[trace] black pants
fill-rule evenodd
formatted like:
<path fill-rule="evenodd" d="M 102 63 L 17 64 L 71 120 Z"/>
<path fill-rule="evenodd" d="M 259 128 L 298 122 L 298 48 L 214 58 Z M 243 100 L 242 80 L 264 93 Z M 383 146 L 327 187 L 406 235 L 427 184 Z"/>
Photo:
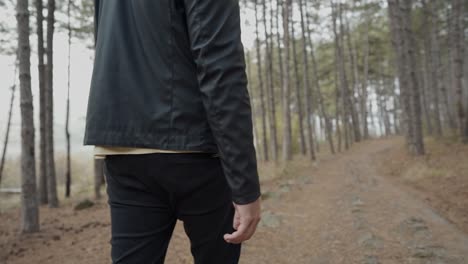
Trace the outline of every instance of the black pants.
<path fill-rule="evenodd" d="M 226 243 L 223 239 L 223 234 L 233 232 L 232 226 L 234 211 L 231 199 L 231 194 L 222 170 L 220 159 L 210 154 L 195 153 L 185 154 L 162 154 L 158 153 L 139 155 L 112 155 L 106 157 L 105 165 L 105 172 L 107 183 L 108 202 L 110 206 L 111 218 L 111 256 L 114 264 L 139 264 L 164 263 L 167 248 L 177 219 L 183 221 L 185 231 L 191 241 L 191 251 L 196 264 L 231 264 L 238 263 L 241 246 Z"/>

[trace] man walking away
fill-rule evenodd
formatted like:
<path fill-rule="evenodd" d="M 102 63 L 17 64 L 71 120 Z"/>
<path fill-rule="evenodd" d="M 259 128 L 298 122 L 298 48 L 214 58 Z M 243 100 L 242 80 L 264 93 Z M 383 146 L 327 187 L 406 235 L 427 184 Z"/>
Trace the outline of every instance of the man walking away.
<path fill-rule="evenodd" d="M 252 123 L 240 26 L 239 0 L 95 0 L 96 53 L 88 106 L 84 145 L 95 145 L 95 156 L 105 158 L 105 173 L 111 217 L 111 255 L 113 263 L 139 264 L 163 263 L 176 220 L 183 221 L 185 231 L 191 241 L 191 251 L 196 264 L 225 264 L 238 263 L 241 243 L 251 238 L 260 218 L 260 190 L 252 131 Z"/>

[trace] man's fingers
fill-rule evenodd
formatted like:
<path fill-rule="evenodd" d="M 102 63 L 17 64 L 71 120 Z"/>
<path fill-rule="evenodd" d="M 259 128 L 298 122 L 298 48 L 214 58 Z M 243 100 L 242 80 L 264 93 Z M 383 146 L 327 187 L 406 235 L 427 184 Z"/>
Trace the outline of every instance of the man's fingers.
<path fill-rule="evenodd" d="M 258 224 L 260 220 L 260 218 L 256 219 L 255 218 L 249 226 L 248 230 L 246 232 L 245 237 L 243 241 L 249 240 L 254 234 L 256 230 Z"/>
<path fill-rule="evenodd" d="M 238 230 L 231 234 L 225 234 L 224 239 L 229 243 L 238 244 L 251 238 L 255 232 L 259 219 L 253 218 L 241 222 L 239 226 Z"/>
<path fill-rule="evenodd" d="M 231 234 L 225 234 L 224 237 L 225 241 L 229 243 L 238 244 L 242 242 L 245 235 L 251 223 L 241 222 L 237 230 Z"/>
<path fill-rule="evenodd" d="M 261 211 L 260 204 L 260 199 L 257 200 L 249 204 L 242 205 L 234 204 L 235 209 L 235 213 L 233 221 L 233 227 L 238 230 L 231 234 L 225 234 L 224 237 L 225 241 L 229 243 L 238 244 L 251 238 L 255 232 L 255 231 L 260 220 L 260 215 Z"/>
<path fill-rule="evenodd" d="M 236 210 L 233 221 L 233 227 L 236 231 L 237 230 L 240 224 L 240 218 L 238 213 L 237 210 Z"/>

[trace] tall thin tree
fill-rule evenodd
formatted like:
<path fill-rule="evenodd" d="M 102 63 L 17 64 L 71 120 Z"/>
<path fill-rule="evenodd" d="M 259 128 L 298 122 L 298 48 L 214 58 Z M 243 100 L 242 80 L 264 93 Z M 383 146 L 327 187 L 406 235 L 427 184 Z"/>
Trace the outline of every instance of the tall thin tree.
<path fill-rule="evenodd" d="M 28 8 L 28 0 L 17 0 L 17 4 L 16 9 L 17 13 L 18 47 L 19 75 L 20 86 L 21 130 L 21 215 L 21 231 L 24 233 L 39 232 L 39 212 L 36 187 L 35 158 L 34 121 L 33 101 L 31 87 L 30 60 L 30 43 L 29 38 L 30 34 L 29 23 L 30 14 Z"/>
<path fill-rule="evenodd" d="M 68 42 L 68 53 L 67 58 L 68 56 L 67 75 L 67 89 L 66 110 L 65 133 L 67 150 L 65 180 L 65 196 L 70 198 L 71 192 L 71 144 L 69 127 L 70 111 L 70 91 L 71 57 L 71 41 L 72 37 L 71 18 L 71 0 L 68 0 L 67 7 L 67 13 L 68 21 L 67 19 Z"/>
<path fill-rule="evenodd" d="M 284 79 L 284 66 L 282 48 L 281 46 L 282 42 L 280 34 L 280 10 L 283 10 L 283 5 L 282 1 L 285 1 L 283 0 L 276 0 L 276 14 L 275 18 L 276 32 L 277 49 L 278 57 L 279 71 L 280 86 L 282 87 L 284 82 L 283 77 Z M 280 103 L 283 108 L 283 90 L 281 87 L 280 92 L 280 96 L 281 98 Z"/>
<path fill-rule="evenodd" d="M 416 155 L 422 155 L 425 153 L 422 130 L 422 115 L 420 91 L 415 52 L 415 43 L 411 24 L 412 4 L 412 0 L 387 0 L 389 6 L 388 10 L 389 12 L 391 31 L 396 58 L 399 82 L 402 99 L 405 120 L 404 124 L 406 129 L 406 139 L 409 152 Z"/>
<path fill-rule="evenodd" d="M 412 0 L 403 0 L 400 8 L 403 15 L 403 30 L 405 49 L 407 56 L 405 56 L 407 60 L 405 69 L 409 75 L 409 88 L 410 92 L 412 117 L 413 117 L 412 121 L 414 125 L 414 137 L 412 141 L 411 152 L 417 155 L 424 155 L 425 151 L 423 139 L 421 96 L 421 89 L 417 70 L 418 68 L 416 60 L 416 55 L 415 51 L 416 45 L 412 28 Z"/>
<path fill-rule="evenodd" d="M 313 102 L 313 92 L 311 84 L 310 86 L 309 67 L 309 58 L 307 50 L 307 43 L 309 39 L 305 37 L 308 32 L 308 25 L 306 26 L 306 18 L 305 20 L 303 1 L 299 0 L 298 5 L 299 3 L 300 21 L 302 42 L 303 74 L 303 89 L 305 92 L 305 97 L 306 113 L 305 111 L 306 119 L 305 117 L 307 136 L 307 141 L 309 154 L 312 160 L 316 160 L 314 145 L 312 123 L 314 122 L 313 117 L 313 111 L 314 107 Z"/>
<path fill-rule="evenodd" d="M 262 135 L 263 153 L 263 157 L 265 161 L 269 161 L 269 154 L 267 142 L 268 142 L 267 131 L 267 126 L 266 119 L 267 121 L 266 113 L 265 96 L 263 78 L 262 64 L 261 51 L 260 39 L 259 30 L 258 5 L 258 0 L 254 0 L 255 20 L 256 47 L 257 69 L 259 91 L 260 101 L 260 105 L 262 125 Z"/>
<path fill-rule="evenodd" d="M 452 38 L 454 47 L 453 48 L 453 74 L 454 78 L 453 83 L 453 90 L 455 91 L 457 100 L 456 103 L 459 121 L 460 135 L 464 143 L 468 143 L 468 127 L 466 127 L 465 120 L 468 110 L 464 107 L 468 108 L 463 101 L 463 83 L 464 49 L 465 45 L 464 36 L 464 21 L 465 17 L 463 16 L 465 8 L 464 9 L 463 0 L 452 0 L 453 24 L 453 36 Z"/>
<path fill-rule="evenodd" d="M 430 48 L 429 53 L 430 59 L 429 63 L 430 73 L 430 81 L 432 84 L 432 98 L 431 98 L 433 109 L 433 116 L 435 127 L 435 133 L 437 137 L 441 137 L 443 132 L 442 129 L 442 124 L 440 114 L 440 103 L 439 96 L 441 92 L 441 85 L 443 85 L 443 71 L 437 69 L 442 69 L 440 57 L 440 52 L 439 41 L 437 35 L 438 28 L 437 23 L 438 25 L 437 17 L 434 12 L 434 4 L 432 1 L 428 1 L 424 0 L 423 2 L 426 18 L 428 16 L 429 22 L 426 26 L 428 30 L 427 34 L 430 35 L 428 40 L 430 44 L 429 47 Z"/>
<path fill-rule="evenodd" d="M 290 50 L 290 42 L 289 21 L 291 13 L 290 11 L 291 7 L 291 0 L 283 0 L 283 33 L 284 35 L 283 40 L 285 52 L 284 64 L 283 89 L 283 120 L 284 124 L 283 139 L 283 160 L 287 161 L 292 159 L 292 137 L 291 118 L 290 99 L 291 95 L 290 90 Z"/>
<path fill-rule="evenodd" d="M 339 81 L 339 101 L 336 102 L 342 102 L 342 109 L 341 113 L 344 136 L 345 149 L 349 148 L 350 143 L 348 131 L 349 131 L 349 116 L 351 115 L 350 106 L 349 94 L 347 78 L 344 60 L 344 52 L 340 34 L 341 34 L 338 30 L 337 22 L 341 8 L 337 8 L 337 4 L 331 2 L 332 10 L 332 22 L 334 38 L 334 46 L 335 50 L 334 54 L 335 60 L 336 75 L 338 76 L 337 80 Z"/>
<path fill-rule="evenodd" d="M 365 16 L 364 43 L 364 50 L 363 63 L 364 67 L 363 71 L 363 77 L 361 87 L 361 100 L 360 104 L 361 110 L 361 118 L 363 129 L 363 135 L 364 139 L 369 139 L 368 114 L 367 102 L 368 100 L 368 91 L 369 69 L 369 63 L 370 47 L 369 38 L 370 24 L 371 22 L 368 14 L 366 12 Z"/>
<path fill-rule="evenodd" d="M 344 6 L 341 2 L 337 7 L 339 23 L 339 32 L 338 36 L 339 40 L 339 53 L 341 68 L 341 74 L 340 76 L 344 91 L 344 100 L 346 100 L 346 111 L 348 111 L 351 118 L 352 132 L 353 139 L 357 142 L 361 141 L 361 135 L 358 115 L 355 107 L 354 92 L 353 86 L 350 87 L 347 75 L 345 59 L 345 50 L 344 52 L 345 40 L 344 42 L 346 31 L 344 25 L 343 18 L 343 14 Z M 353 74 L 350 76 L 354 76 Z"/>
<path fill-rule="evenodd" d="M 251 82 L 248 82 L 248 87 L 247 85 L 248 91 L 250 96 L 249 96 L 252 112 L 253 129 L 254 139 L 254 144 L 256 148 L 259 148 L 259 141 L 258 137 L 259 133 L 258 134 L 257 116 L 256 112 L 257 112 L 256 108 L 255 97 L 254 92 L 252 88 Z M 249 50 L 246 50 L 246 71 L 248 79 L 249 80 L 251 80 L 252 76 L 251 58 Z M 257 156 L 261 154 L 261 152 L 257 152 Z"/>
<path fill-rule="evenodd" d="M 47 17 L 47 70 L 46 68 L 47 81 L 45 97 L 46 113 L 45 122 L 46 120 L 46 158 L 47 164 L 46 168 L 48 188 L 48 205 L 53 208 L 59 206 L 57 191 L 56 172 L 55 168 L 54 149 L 54 117 L 53 82 L 53 48 L 55 16 L 55 0 L 48 0 L 47 5 L 48 14 Z"/>
<path fill-rule="evenodd" d="M 295 27 L 293 17 L 293 13 L 291 16 L 291 34 L 293 65 L 295 84 L 295 90 L 298 119 L 299 129 L 299 141 L 300 151 L 302 155 L 306 155 L 306 151 L 307 151 L 304 132 L 304 118 L 302 98 L 302 94 L 298 68 L 297 49 L 296 47 L 297 43 L 295 33 Z M 312 148 L 309 152 L 314 153 L 313 140 L 311 140 L 312 144 Z M 309 122 L 309 119 L 306 119 L 306 122 Z M 307 75 L 305 71 L 303 75 Z M 311 155 L 314 156 L 314 154 Z"/>
<path fill-rule="evenodd" d="M 263 20 L 266 46 L 267 82 L 266 92 L 267 96 L 267 102 L 270 137 L 270 144 L 271 154 L 272 160 L 276 161 L 277 159 L 278 144 L 277 139 L 276 112 L 275 100 L 274 89 L 274 81 L 273 74 L 274 76 L 273 57 L 273 8 L 270 4 L 270 36 L 268 33 L 266 15 L 266 0 L 262 0 L 263 10 Z"/>
<path fill-rule="evenodd" d="M 329 144 L 330 150 L 332 154 L 335 154 L 335 150 L 333 136 L 333 126 L 326 108 L 325 102 L 320 83 L 318 69 L 318 65 L 315 54 L 315 50 L 312 39 L 312 34 L 311 30 L 309 26 L 309 14 L 303 10 L 301 2 L 303 0 L 299 0 L 300 2 L 301 22 L 301 26 L 303 33 L 307 32 L 307 42 L 309 46 L 310 52 L 310 56 L 312 64 L 312 75 L 314 79 L 314 83 L 318 100 L 320 112 L 324 120 L 325 124 L 325 131 L 327 140 Z M 304 1 L 305 10 L 308 10 L 307 1 Z M 304 66 L 308 65 L 308 59 L 304 64 Z M 307 95 L 306 93 L 306 98 L 310 95 L 311 97 L 311 92 Z M 308 79 L 308 75 L 304 78 Z M 307 108 L 305 112 L 309 112 Z M 305 38 L 304 34 L 302 38 Z M 304 50 L 307 47 L 303 47 Z M 312 112 L 312 109 L 309 111 Z M 310 107 L 312 108 L 312 104 Z M 312 101 L 311 99 L 308 100 Z"/>
<path fill-rule="evenodd" d="M 45 103 L 46 95 L 45 69 L 44 58 L 45 54 L 44 41 L 44 36 L 43 23 L 44 19 L 43 12 L 43 0 L 35 0 L 36 10 L 36 19 L 37 41 L 38 49 L 37 47 L 38 65 L 39 93 L 39 130 L 40 134 L 39 155 L 39 199 L 41 204 L 47 204 L 48 202 L 47 173 L 46 144 L 46 101 Z"/>

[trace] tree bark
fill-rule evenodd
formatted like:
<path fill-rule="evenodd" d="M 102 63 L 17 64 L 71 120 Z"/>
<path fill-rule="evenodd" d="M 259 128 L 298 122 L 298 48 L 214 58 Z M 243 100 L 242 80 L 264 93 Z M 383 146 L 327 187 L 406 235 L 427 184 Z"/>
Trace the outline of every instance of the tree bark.
<path fill-rule="evenodd" d="M 359 120 L 355 105 L 354 89 L 352 85 L 350 88 L 346 71 L 345 54 L 344 48 L 345 44 L 344 42 L 346 31 L 343 22 L 343 5 L 341 2 L 338 6 L 338 15 L 340 26 L 340 31 L 339 35 L 340 40 L 339 45 L 341 56 L 340 60 L 341 60 L 342 73 L 344 92 L 347 107 L 347 111 L 349 111 L 351 118 L 352 132 L 353 140 L 356 142 L 360 142 L 362 137 L 361 136 Z M 351 77 L 353 85 L 356 83 Z M 353 69 L 354 61 L 351 64 Z M 350 46 L 351 52 L 353 48 Z M 352 73 L 351 76 L 355 76 Z"/>
<path fill-rule="evenodd" d="M 267 80 L 267 85 L 266 89 L 267 93 L 268 118 L 269 122 L 271 154 L 272 160 L 277 161 L 277 154 L 278 144 L 277 140 L 276 117 L 276 107 L 275 105 L 273 83 L 274 83 L 273 76 L 273 58 L 272 60 L 273 49 L 272 40 L 270 44 L 270 40 L 272 37 L 272 26 L 270 32 L 271 36 L 268 35 L 267 25 L 266 18 L 266 0 L 262 0 L 263 10 L 263 21 L 265 34 L 266 52 L 266 60 L 267 68 L 266 72 Z"/>
<path fill-rule="evenodd" d="M 446 85 L 444 85 L 442 90 L 444 103 L 448 124 L 450 128 L 452 133 L 456 132 L 457 125 L 456 118 L 457 118 L 456 111 L 456 106 L 454 106 L 453 92 L 452 89 L 454 87 L 453 54 L 453 50 L 454 42 L 453 38 L 454 36 L 453 32 L 454 28 L 453 21 L 454 23 L 453 14 L 453 9 L 451 13 L 450 8 L 447 8 L 447 36 L 446 41 L 447 52 L 447 56 L 446 64 L 447 62 L 446 73 Z"/>
<path fill-rule="evenodd" d="M 307 49 L 307 42 L 311 41 L 309 33 L 308 23 L 306 29 L 306 19 L 304 14 L 304 10 L 303 1 L 299 0 L 299 7 L 301 23 L 302 41 L 303 63 L 303 84 L 305 93 L 306 105 L 306 126 L 308 136 L 307 140 L 308 144 L 309 154 L 312 160 L 316 159 L 314 148 L 314 144 L 313 135 L 314 131 L 312 127 L 314 113 L 313 96 L 314 93 L 310 84 L 309 71 L 309 61 Z M 311 49 L 312 57 L 314 52 L 311 45 Z M 315 72 L 314 77 L 318 82 L 318 80 Z M 306 33 L 308 34 L 308 38 L 306 38 Z M 314 56 L 312 59 L 315 60 Z M 332 149 L 332 154 L 334 151 Z"/>
<path fill-rule="evenodd" d="M 46 167 L 47 167 L 46 152 L 46 134 L 45 130 L 46 126 L 46 119 L 45 94 L 46 90 L 45 85 L 45 71 L 44 58 L 45 54 L 44 43 L 43 20 L 44 20 L 43 13 L 43 0 L 36 0 L 36 12 L 37 26 L 38 52 L 37 50 L 38 58 L 38 68 L 39 90 L 39 117 L 40 123 L 39 127 L 40 135 L 40 150 L 39 154 L 40 158 L 39 163 L 39 200 L 41 204 L 48 204 L 47 172 Z"/>
<path fill-rule="evenodd" d="M 427 69 L 429 77 L 428 79 L 430 83 L 431 95 L 431 102 L 433 107 L 432 116 L 434 122 L 435 128 L 435 134 L 439 139 L 442 135 L 442 126 L 440 116 L 440 108 L 439 95 L 441 90 L 442 78 L 442 66 L 440 60 L 440 53 L 437 35 L 437 18 L 434 13 L 433 2 L 424 0 L 423 5 L 425 16 L 428 20 L 426 24 L 426 33 L 428 37 L 425 42 L 428 43 L 426 47 L 426 51 L 428 54 Z"/>
<path fill-rule="evenodd" d="M 267 131 L 265 99 L 264 90 L 262 66 L 261 55 L 261 51 L 259 35 L 259 31 L 258 24 L 259 24 L 258 13 L 257 0 L 254 1 L 255 9 L 255 23 L 256 45 L 257 69 L 259 85 L 260 106 L 262 121 L 262 134 L 263 152 L 264 160 L 267 161 L 269 160 L 269 154 L 267 140 L 268 140 L 267 135 Z"/>
<path fill-rule="evenodd" d="M 343 146 L 342 140 L 341 123 L 340 125 L 341 111 L 342 105 L 340 102 L 341 93 L 340 88 L 338 81 L 337 75 L 335 72 L 334 76 L 335 96 L 335 121 L 336 131 L 338 143 L 338 152 L 342 152 L 342 144 Z M 336 58 L 335 60 L 335 65 L 336 63 Z"/>
<path fill-rule="evenodd" d="M 290 23 L 292 39 L 293 61 L 294 73 L 296 97 L 296 101 L 298 112 L 299 134 L 299 142 L 300 150 L 302 155 L 306 155 L 307 148 L 306 147 L 304 132 L 304 123 L 302 103 L 302 96 L 299 77 L 298 68 L 297 54 L 295 34 L 293 15 L 291 15 L 291 23 Z M 313 143 L 310 146 L 309 152 L 312 153 L 312 157 L 315 156 L 314 153 L 313 141 L 311 138 L 311 130 L 308 129 L 308 134 L 310 139 L 309 142 Z M 310 118 L 311 117 L 307 116 L 306 125 L 310 127 Z M 304 72 L 303 76 L 307 76 L 306 72 Z M 308 115 L 310 113 L 305 114 Z"/>
<path fill-rule="evenodd" d="M 307 42 L 310 48 L 310 55 L 312 63 L 312 70 L 316 92 L 318 100 L 321 115 L 324 119 L 325 125 L 325 131 L 330 150 L 332 154 L 335 154 L 335 149 L 333 139 L 333 126 L 329 116 L 327 112 L 322 92 L 319 78 L 318 73 L 318 66 L 315 55 L 315 51 L 314 46 L 312 40 L 311 31 L 309 25 L 309 17 L 307 13 L 304 20 L 304 12 L 302 8 L 302 0 L 299 0 L 300 9 L 301 15 L 301 26 L 303 34 L 304 42 L 305 46 L 305 31 L 307 31 Z M 307 10 L 307 1 L 304 2 L 305 10 Z M 308 63 L 304 62 L 304 67 L 308 67 Z M 312 112 L 312 104 L 311 106 L 310 112 Z M 309 79 L 307 74 L 305 78 Z M 306 91 L 310 89 L 314 90 L 310 87 Z M 307 47 L 303 47 L 303 51 L 304 49 Z M 306 72 L 309 73 L 308 69 Z M 306 84 L 308 82 L 306 79 Z M 306 94 L 306 99 L 308 96 Z"/>
<path fill-rule="evenodd" d="M 369 18 L 367 13 L 366 15 L 365 27 L 364 34 L 364 57 L 363 59 L 364 71 L 361 89 L 362 90 L 361 95 L 362 95 L 361 102 L 361 110 L 363 131 L 363 135 L 364 139 L 369 139 L 369 135 L 368 118 L 368 110 L 367 106 L 368 96 L 368 90 L 369 68 L 369 55 L 370 51 L 369 36 L 369 26 L 371 22 Z"/>
<path fill-rule="evenodd" d="M 280 22 L 279 24 L 280 18 L 280 10 L 283 10 L 282 5 L 283 7 L 282 1 L 285 1 L 283 0 L 276 0 L 277 11 L 276 12 L 276 20 L 275 18 L 277 32 L 276 37 L 277 44 L 278 62 L 280 72 L 279 76 L 280 82 L 280 86 L 282 87 L 284 82 L 283 77 L 284 79 L 284 66 L 282 50 L 281 45 L 282 43 L 280 33 L 279 31 L 280 27 Z M 280 97 L 282 98 L 284 97 L 283 93 L 283 89 L 281 87 L 280 92 Z M 283 101 L 281 98 L 280 103 L 283 109 L 284 108 Z"/>
<path fill-rule="evenodd" d="M 270 128 L 271 132 L 272 152 L 273 158 L 276 162 L 278 159 L 278 138 L 277 117 L 277 113 L 276 115 L 277 110 L 276 101 L 274 79 L 272 79 L 272 84 L 270 93 L 269 97 L 270 107 L 269 111 L 270 115 Z M 274 16 L 273 7 L 273 2 L 274 1 L 270 0 L 270 40 L 271 68 L 270 70 L 273 76 L 273 59 L 274 53 L 273 46 L 274 48 L 273 30 L 274 26 L 273 21 Z M 282 82 L 282 69 L 281 54 L 281 50 L 278 45 L 278 51 L 280 71 L 279 78 L 280 76 L 280 85 Z M 277 27 L 277 38 L 279 43 L 279 32 Z"/>
<path fill-rule="evenodd" d="M 359 91 L 359 87 L 358 82 L 360 78 L 359 75 L 357 61 L 357 52 L 352 44 L 352 40 L 350 31 L 349 26 L 349 22 L 346 18 L 346 28 L 343 24 L 342 19 L 342 14 L 340 11 L 340 21 L 343 38 L 346 39 L 348 50 L 348 55 L 350 63 L 351 71 L 352 71 L 351 78 L 350 100 L 351 102 L 352 110 L 354 113 L 353 129 L 356 141 L 362 141 L 361 127 L 360 123 L 358 110 L 355 108 L 358 104 L 356 101 L 356 91 Z"/>
<path fill-rule="evenodd" d="M 396 43 L 396 51 L 398 54 L 398 67 L 400 78 L 400 87 L 404 102 L 404 108 L 407 121 L 405 124 L 407 127 L 407 139 L 409 152 L 416 155 L 424 155 L 424 148 L 422 131 L 421 110 L 421 101 L 415 54 L 414 50 L 415 46 L 414 40 L 412 35 L 411 22 L 411 0 L 388 0 L 393 35 Z"/>
<path fill-rule="evenodd" d="M 66 161 L 65 184 L 65 196 L 70 198 L 71 192 L 71 144 L 69 128 L 70 108 L 70 84 L 71 62 L 71 36 L 72 38 L 71 20 L 70 22 L 71 16 L 70 12 L 71 10 L 71 0 L 68 0 L 67 9 L 67 13 L 68 21 L 67 25 L 68 35 L 68 50 L 67 81 L 67 85 L 66 118 L 65 131 L 67 151 Z"/>
<path fill-rule="evenodd" d="M 334 57 L 335 55 L 336 80 L 339 81 L 339 99 L 336 103 L 342 103 L 342 107 L 341 111 L 342 121 L 344 136 L 345 149 L 349 148 L 348 123 L 350 111 L 349 110 L 349 95 L 347 91 L 347 81 L 346 72 L 344 66 L 344 57 L 339 35 L 337 29 L 337 14 L 335 4 L 331 2 L 332 8 L 332 18 L 335 48 Z"/>
<path fill-rule="evenodd" d="M 290 45 L 289 24 L 290 14 L 291 0 L 283 0 L 283 28 L 284 36 L 283 40 L 285 52 L 284 66 L 283 87 L 283 120 L 284 124 L 283 141 L 283 160 L 287 161 L 292 159 L 292 147 L 291 143 L 292 139 L 291 119 L 290 102 L 290 69 L 289 65 L 290 55 Z"/>
<path fill-rule="evenodd" d="M 433 134 L 433 129 L 430 111 L 430 104 L 428 98 L 430 95 L 429 82 L 429 78 L 428 74 L 429 74 L 426 68 L 428 61 L 427 63 L 428 58 L 426 56 L 425 52 L 424 52 L 422 60 L 423 60 L 422 65 L 418 65 L 418 69 L 416 72 L 418 76 L 418 82 L 421 84 L 420 88 L 421 96 L 421 102 L 423 111 L 423 115 L 425 120 L 428 135 L 432 136 Z"/>
<path fill-rule="evenodd" d="M 396 91 L 396 88 L 394 79 L 393 79 L 388 83 L 390 83 L 392 95 L 393 111 L 393 119 L 394 133 L 398 135 L 400 134 L 400 118 L 398 114 L 398 110 L 400 109 L 400 99 Z"/>
<path fill-rule="evenodd" d="M 410 153 L 417 155 L 424 155 L 424 147 L 422 133 L 421 110 L 421 100 L 419 92 L 418 80 L 416 70 L 416 62 L 414 50 L 415 44 L 412 38 L 411 19 L 411 1 L 407 0 L 388 0 L 390 23 L 394 48 L 397 56 L 397 66 L 402 100 L 405 120 L 404 124 L 405 126 L 407 146 Z"/>
<path fill-rule="evenodd" d="M 94 159 L 94 171 L 95 179 L 94 181 L 95 199 L 99 200 L 102 197 L 101 192 L 101 186 L 103 185 L 104 181 L 104 159 Z"/>
<path fill-rule="evenodd" d="M 414 136 L 412 149 L 412 153 L 416 155 L 424 155 L 425 153 L 423 138 L 421 103 L 421 90 L 417 72 L 416 54 L 415 52 L 416 44 L 415 42 L 411 24 L 412 12 L 412 0 L 403 0 L 401 7 L 403 18 L 404 28 L 403 32 L 406 38 L 405 43 L 407 55 L 407 68 L 409 75 L 412 110 L 414 112 L 412 121 L 414 124 Z"/>
<path fill-rule="evenodd" d="M 467 115 L 467 110 L 465 109 L 463 93 L 463 87 L 464 45 L 465 47 L 464 38 L 464 17 L 461 15 L 464 14 L 464 10 L 463 0 L 452 0 L 453 20 L 453 36 L 452 38 L 454 47 L 453 48 L 453 74 L 454 78 L 453 83 L 453 89 L 456 95 L 456 104 L 459 122 L 460 135 L 464 143 L 468 143 L 468 128 L 465 128 L 465 115 Z"/>
<path fill-rule="evenodd" d="M 39 213 L 36 186 L 35 159 L 34 122 L 33 102 L 31 88 L 30 59 L 30 44 L 29 37 L 30 33 L 29 24 L 29 19 L 28 0 L 17 0 L 17 4 L 16 8 L 17 12 L 18 47 L 20 91 L 21 125 L 21 143 L 22 147 L 21 156 L 21 230 L 24 233 L 39 232 Z"/>
<path fill-rule="evenodd" d="M 55 165 L 54 154 L 54 139 L 53 116 L 54 107 L 53 104 L 53 41 L 55 17 L 55 0 L 48 0 L 47 7 L 48 10 L 47 23 L 47 82 L 45 95 L 46 115 L 46 155 L 47 167 L 46 165 L 48 192 L 48 201 L 49 207 L 54 208 L 58 207 L 59 205 L 57 194 L 57 189 Z"/>
<path fill-rule="evenodd" d="M 380 96 L 378 97 L 380 100 L 380 106 L 379 104 L 381 115 L 381 119 L 383 124 L 384 132 L 385 136 L 390 136 L 391 134 L 391 127 L 388 108 L 387 109 L 388 95 L 388 86 L 386 85 L 386 81 L 384 76 L 382 76 L 380 82 Z M 380 71 L 383 72 L 383 70 Z"/>
<path fill-rule="evenodd" d="M 255 99 L 251 84 L 249 81 L 247 89 L 248 87 L 249 96 L 252 112 L 253 131 L 254 137 L 254 144 L 257 149 L 261 146 L 259 146 L 258 134 L 259 136 L 257 122 L 256 108 Z M 246 64 L 248 80 L 251 80 L 252 76 L 251 62 L 250 51 L 246 50 Z M 259 155 L 262 153 L 259 151 L 257 151 L 257 155 Z"/>

